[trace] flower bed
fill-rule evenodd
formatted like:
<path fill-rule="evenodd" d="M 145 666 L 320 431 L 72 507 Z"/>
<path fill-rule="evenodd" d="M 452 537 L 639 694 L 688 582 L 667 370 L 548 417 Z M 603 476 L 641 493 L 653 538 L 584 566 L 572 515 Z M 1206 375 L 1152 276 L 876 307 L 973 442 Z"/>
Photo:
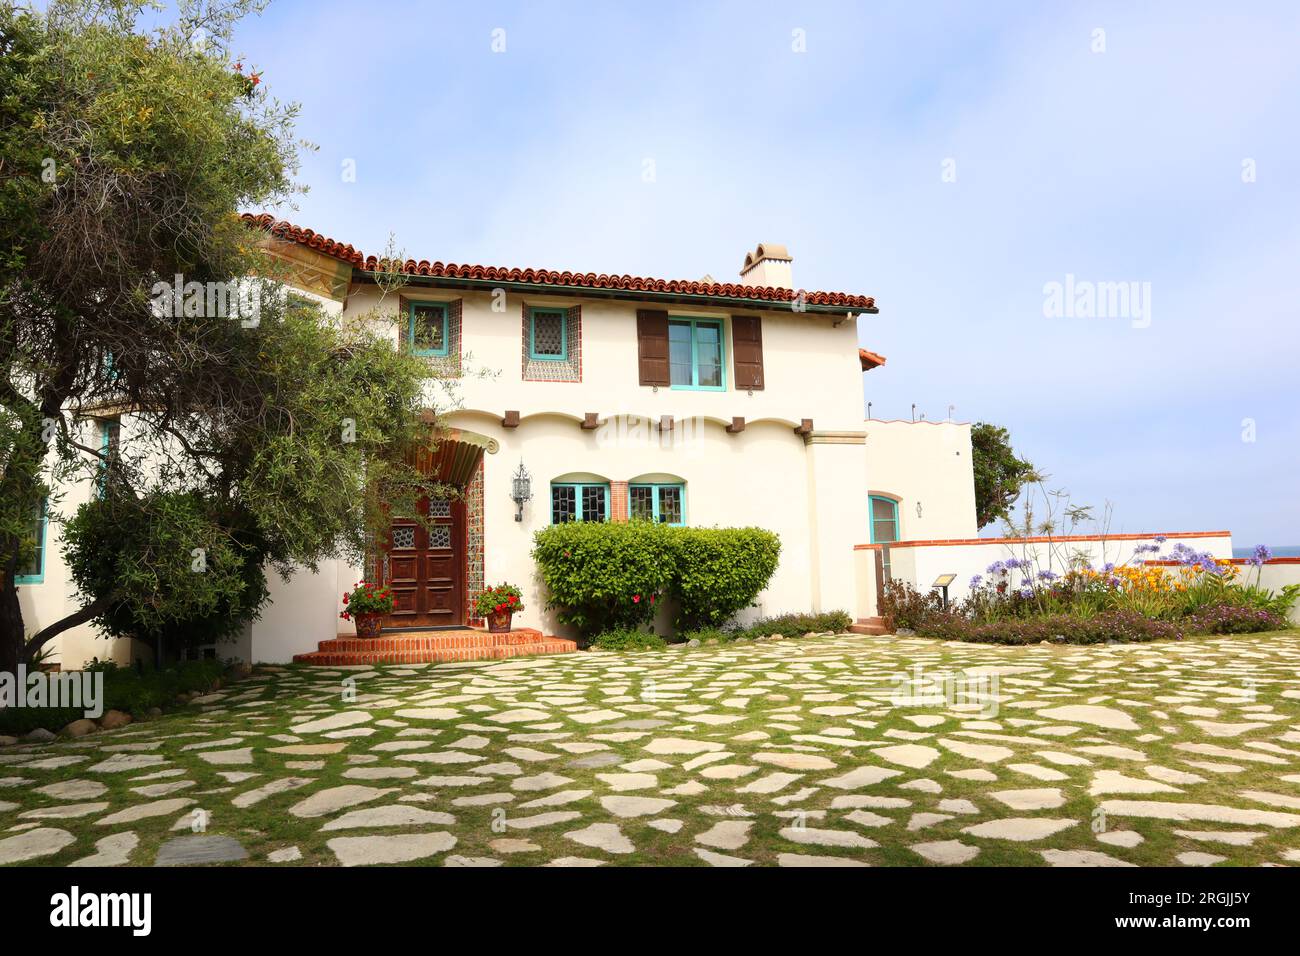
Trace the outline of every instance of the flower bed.
<path fill-rule="evenodd" d="M 880 612 L 896 626 L 927 636 L 991 643 L 1021 644 L 1045 641 L 1067 643 L 1128 642 L 1180 638 L 1185 634 L 1238 634 L 1286 628 L 1288 614 L 1300 594 L 1300 586 L 1288 586 L 1277 594 L 1259 586 L 1258 570 L 1253 585 L 1239 567 L 1178 542 L 1164 559 L 1171 567 L 1148 564 L 1150 557 L 1159 556 L 1165 539 L 1156 537 L 1154 544 L 1138 546 L 1125 564 L 1108 563 L 1097 569 L 1081 558 L 1061 567 L 1044 566 L 1032 557 L 999 560 L 971 579 L 969 596 L 958 605 L 945 609 L 937 592 L 922 593 L 900 582 L 888 582 Z M 1272 555 L 1261 545 L 1245 563 L 1258 569 Z"/>

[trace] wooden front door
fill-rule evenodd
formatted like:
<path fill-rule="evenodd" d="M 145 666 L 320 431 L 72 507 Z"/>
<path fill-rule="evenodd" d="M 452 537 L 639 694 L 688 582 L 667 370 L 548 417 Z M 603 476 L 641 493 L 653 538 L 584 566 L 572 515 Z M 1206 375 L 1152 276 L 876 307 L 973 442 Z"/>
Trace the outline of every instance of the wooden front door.
<path fill-rule="evenodd" d="M 410 518 L 394 518 L 390 527 L 385 578 L 394 595 L 395 609 L 383 624 L 389 628 L 413 627 L 463 626 L 465 622 L 466 584 L 465 564 L 466 556 L 465 507 L 463 500 L 421 499 L 418 505 L 420 516 L 428 515 L 433 523 L 427 530 Z"/>

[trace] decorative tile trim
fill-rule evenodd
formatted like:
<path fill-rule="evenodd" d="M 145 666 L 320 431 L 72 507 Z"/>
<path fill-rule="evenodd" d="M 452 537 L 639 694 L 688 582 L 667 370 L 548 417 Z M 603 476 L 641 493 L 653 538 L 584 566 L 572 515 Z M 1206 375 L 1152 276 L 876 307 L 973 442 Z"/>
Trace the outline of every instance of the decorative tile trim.
<path fill-rule="evenodd" d="M 408 311 L 411 302 L 427 301 L 445 305 L 447 310 L 448 355 L 444 356 L 420 356 L 440 377 L 461 377 L 463 368 L 462 355 L 462 324 L 463 300 L 425 300 L 404 296 L 399 296 L 398 336 L 399 348 L 404 351 L 409 348 Z"/>
<path fill-rule="evenodd" d="M 483 621 L 475 616 L 474 603 L 478 595 L 485 589 L 484 570 L 484 462 L 481 456 L 476 470 L 465 491 L 466 551 L 466 601 L 465 618 L 470 626 L 481 626 Z"/>
<path fill-rule="evenodd" d="M 531 307 L 526 301 L 522 307 L 521 345 L 522 367 L 522 381 L 564 382 L 577 383 L 582 382 L 582 359 L 581 306 L 574 306 L 566 310 L 566 336 L 568 356 L 565 361 L 547 360 L 535 360 L 530 357 L 530 331 Z"/>

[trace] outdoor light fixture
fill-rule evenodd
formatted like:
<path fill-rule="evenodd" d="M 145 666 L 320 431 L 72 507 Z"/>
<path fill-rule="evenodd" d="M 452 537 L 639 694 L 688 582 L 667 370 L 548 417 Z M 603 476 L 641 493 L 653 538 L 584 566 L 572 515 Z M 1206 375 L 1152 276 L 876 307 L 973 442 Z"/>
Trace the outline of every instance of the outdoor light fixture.
<path fill-rule="evenodd" d="M 931 587 L 942 590 L 942 600 L 944 609 L 948 608 L 949 604 L 948 589 L 957 576 L 954 572 L 949 574 L 941 574 Z"/>
<path fill-rule="evenodd" d="M 531 486 L 531 476 L 521 462 L 512 479 L 512 500 L 516 503 L 517 509 L 515 518 L 516 522 L 522 522 L 524 504 L 532 498 Z"/>

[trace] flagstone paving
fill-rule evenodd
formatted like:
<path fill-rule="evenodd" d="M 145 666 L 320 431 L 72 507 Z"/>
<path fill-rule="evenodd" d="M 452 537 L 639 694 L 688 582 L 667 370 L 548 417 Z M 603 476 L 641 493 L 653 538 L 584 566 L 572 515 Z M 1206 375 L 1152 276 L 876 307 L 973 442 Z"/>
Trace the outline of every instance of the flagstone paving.
<path fill-rule="evenodd" d="M 1300 862 L 1300 632 L 1121 646 L 1003 648 L 888 636 L 842 636 L 628 654 L 594 653 L 454 664 L 359 667 L 268 667 L 175 713 L 104 733 L 0 747 L 0 864 L 94 866 L 209 865 L 418 865 L 971 866 L 1288 865 Z M 980 676 L 974 692 L 955 698 L 943 675 Z"/>

